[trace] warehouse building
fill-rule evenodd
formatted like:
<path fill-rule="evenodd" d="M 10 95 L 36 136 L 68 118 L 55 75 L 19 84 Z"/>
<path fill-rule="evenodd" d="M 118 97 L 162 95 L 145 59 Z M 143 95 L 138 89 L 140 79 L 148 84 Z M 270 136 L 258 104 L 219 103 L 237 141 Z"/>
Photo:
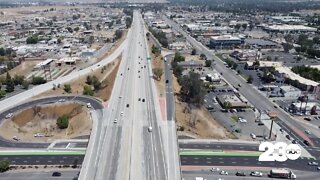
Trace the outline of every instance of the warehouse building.
<path fill-rule="evenodd" d="M 238 46 L 244 43 L 244 38 L 242 38 L 230 35 L 223 35 L 221 36 L 214 36 L 210 38 L 210 48 L 215 48 L 213 49 L 220 48 L 228 48 Z"/>

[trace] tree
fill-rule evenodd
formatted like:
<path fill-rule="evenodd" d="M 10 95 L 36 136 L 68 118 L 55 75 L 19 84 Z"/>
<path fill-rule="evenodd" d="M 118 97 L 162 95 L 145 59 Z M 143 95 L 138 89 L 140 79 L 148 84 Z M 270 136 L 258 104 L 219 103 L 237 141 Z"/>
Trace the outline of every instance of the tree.
<path fill-rule="evenodd" d="M 22 75 L 15 75 L 13 79 L 15 85 L 22 85 L 22 84 L 24 80 L 24 76 Z"/>
<path fill-rule="evenodd" d="M 178 62 L 185 61 L 185 57 L 183 56 L 178 52 L 176 52 L 173 60 L 174 62 Z"/>
<path fill-rule="evenodd" d="M 272 60 L 271 56 L 268 56 L 266 57 L 267 61 L 271 61 Z"/>
<path fill-rule="evenodd" d="M 161 80 L 161 76 L 163 75 L 163 69 L 161 68 L 154 68 L 153 71 L 153 73 L 157 79 L 157 80 Z"/>
<path fill-rule="evenodd" d="M 196 49 L 194 47 L 191 52 L 191 55 L 196 55 Z"/>
<path fill-rule="evenodd" d="M 179 83 L 181 85 L 181 89 L 180 92 L 184 101 L 199 106 L 203 104 L 204 97 L 205 95 L 205 91 L 203 81 L 200 80 L 200 74 L 190 71 L 188 75 L 184 75 L 184 76 L 180 78 Z"/>
<path fill-rule="evenodd" d="M 246 24 L 242 24 L 243 31 L 244 30 L 246 30 L 248 25 Z"/>
<path fill-rule="evenodd" d="M 206 60 L 205 63 L 206 68 L 207 67 L 211 67 L 212 61 L 210 60 Z"/>
<path fill-rule="evenodd" d="M 64 91 L 67 93 L 71 93 L 72 92 L 71 85 L 69 84 L 64 84 Z"/>
<path fill-rule="evenodd" d="M 2 90 L 0 90 L 0 98 L 1 98 L 5 97 L 6 93 L 6 91 Z"/>
<path fill-rule="evenodd" d="M 131 26 L 132 22 L 132 18 L 130 17 L 126 17 L 125 23 L 127 28 L 129 28 Z"/>
<path fill-rule="evenodd" d="M 229 101 L 225 101 L 223 104 L 224 109 L 229 109 L 233 106 L 232 105 Z"/>
<path fill-rule="evenodd" d="M 37 44 L 39 40 L 37 35 L 33 35 L 31 36 L 26 39 L 26 43 L 29 44 Z"/>
<path fill-rule="evenodd" d="M 73 29 L 70 27 L 65 28 L 67 29 L 69 33 L 73 33 Z"/>
<path fill-rule="evenodd" d="M 58 118 L 56 123 L 59 129 L 64 129 L 68 128 L 69 120 L 69 115 L 65 114 L 63 115 Z"/>
<path fill-rule="evenodd" d="M 247 78 L 247 83 L 251 84 L 253 82 L 253 78 L 252 75 L 249 75 L 248 80 Z"/>
<path fill-rule="evenodd" d="M 235 27 L 236 31 L 240 31 L 239 30 L 241 26 L 241 24 L 236 24 Z"/>
<path fill-rule="evenodd" d="M 117 40 L 121 38 L 123 33 L 122 31 L 118 29 L 118 30 L 115 31 L 115 39 Z"/>
<path fill-rule="evenodd" d="M 79 31 L 79 27 L 76 27 L 75 26 L 74 31 L 78 32 L 76 31 Z"/>
<path fill-rule="evenodd" d="M 29 82 L 25 80 L 22 82 L 22 86 L 24 90 L 25 88 L 27 90 L 29 87 Z"/>
<path fill-rule="evenodd" d="M 33 76 L 31 82 L 33 85 L 37 85 L 46 83 L 46 81 L 43 77 L 37 76 Z"/>
<path fill-rule="evenodd" d="M 4 172 L 8 170 L 9 170 L 9 161 L 5 160 L 0 160 L 0 172 Z"/>
<path fill-rule="evenodd" d="M 233 63 L 232 65 L 232 69 L 237 69 L 238 65 L 237 63 Z"/>
<path fill-rule="evenodd" d="M 293 47 L 292 45 L 287 43 L 283 43 L 282 46 L 283 46 L 284 52 L 288 53 Z"/>
<path fill-rule="evenodd" d="M 100 31 L 101 30 L 101 26 L 102 25 L 98 24 L 96 25 L 96 29 Z"/>
<path fill-rule="evenodd" d="M 14 83 L 9 73 L 7 71 L 6 78 L 6 92 L 13 92 L 15 88 Z"/>
<path fill-rule="evenodd" d="M 83 90 L 83 95 L 93 96 L 94 95 L 94 91 L 92 90 L 91 86 L 87 85 L 84 85 Z"/>
<path fill-rule="evenodd" d="M 202 53 L 201 55 L 200 53 L 200 59 L 204 60 L 208 60 L 207 59 L 206 55 Z"/>

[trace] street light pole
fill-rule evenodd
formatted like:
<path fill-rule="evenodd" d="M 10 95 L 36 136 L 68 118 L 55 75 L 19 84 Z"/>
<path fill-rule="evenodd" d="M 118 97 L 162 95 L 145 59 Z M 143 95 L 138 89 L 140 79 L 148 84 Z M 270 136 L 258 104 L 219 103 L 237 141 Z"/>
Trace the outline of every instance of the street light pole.
<path fill-rule="evenodd" d="M 269 134 L 269 139 L 271 139 L 271 135 L 273 126 L 273 122 L 275 121 L 271 120 L 272 122 L 271 121 L 271 126 Z"/>

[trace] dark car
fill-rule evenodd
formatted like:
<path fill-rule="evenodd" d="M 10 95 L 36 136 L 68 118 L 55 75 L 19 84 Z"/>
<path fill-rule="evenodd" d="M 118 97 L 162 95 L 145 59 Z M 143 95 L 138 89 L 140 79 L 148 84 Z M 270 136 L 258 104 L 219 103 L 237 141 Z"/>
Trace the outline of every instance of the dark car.
<path fill-rule="evenodd" d="M 237 171 L 236 176 L 245 176 L 247 175 L 243 172 L 238 172 Z"/>
<path fill-rule="evenodd" d="M 145 99 L 142 99 L 142 102 L 145 102 Z"/>
<path fill-rule="evenodd" d="M 138 101 L 141 101 L 141 98 L 138 98 Z"/>
<path fill-rule="evenodd" d="M 297 144 L 297 142 L 298 141 L 294 140 L 293 139 L 292 144 Z"/>
<path fill-rule="evenodd" d="M 309 141 L 305 140 L 303 141 L 305 145 L 306 144 L 307 146 L 311 146 L 310 145 Z"/>
<path fill-rule="evenodd" d="M 286 138 L 289 140 L 291 140 L 291 137 L 288 135 L 286 135 Z"/>
<path fill-rule="evenodd" d="M 54 172 L 53 171 L 52 176 L 57 176 L 55 177 L 61 176 L 61 173 L 59 172 Z"/>
<path fill-rule="evenodd" d="M 168 81 L 170 80 L 166 80 L 166 83 L 170 82 Z"/>
<path fill-rule="evenodd" d="M 129 105 L 129 104 L 127 104 L 126 106 L 128 109 Z"/>
<path fill-rule="evenodd" d="M 261 126 L 265 124 L 263 122 L 259 122 L 258 125 Z"/>

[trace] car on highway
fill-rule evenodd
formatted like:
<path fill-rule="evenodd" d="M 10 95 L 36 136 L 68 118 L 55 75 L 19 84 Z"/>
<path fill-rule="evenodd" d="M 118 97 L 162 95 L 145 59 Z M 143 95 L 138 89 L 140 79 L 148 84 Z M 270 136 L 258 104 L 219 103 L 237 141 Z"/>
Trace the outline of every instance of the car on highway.
<path fill-rule="evenodd" d="M 152 126 L 149 126 L 148 128 L 148 132 L 152 132 Z"/>
<path fill-rule="evenodd" d="M 307 146 L 311 146 L 310 145 L 309 141 L 305 140 L 303 141 L 305 145 L 306 144 Z"/>
<path fill-rule="evenodd" d="M 124 112 L 122 110 L 120 114 L 122 117 L 124 114 Z"/>
<path fill-rule="evenodd" d="M 166 83 L 169 83 L 169 80 L 166 80 Z"/>
<path fill-rule="evenodd" d="M 312 161 L 313 162 L 308 162 L 308 165 L 311 166 L 318 166 L 318 162 Z"/>
<path fill-rule="evenodd" d="M 305 130 L 305 133 L 309 135 L 312 133 L 308 130 Z"/>
<path fill-rule="evenodd" d="M 226 171 L 220 171 L 220 175 L 228 175 L 228 172 Z"/>
<path fill-rule="evenodd" d="M 213 166 L 210 170 L 211 172 L 220 171 L 220 169 L 218 168 L 213 168 Z"/>
<path fill-rule="evenodd" d="M 284 136 L 289 140 L 293 139 L 288 135 Z"/>
<path fill-rule="evenodd" d="M 317 170 L 320 170 L 320 167 L 318 165 Z"/>
<path fill-rule="evenodd" d="M 13 136 L 13 140 L 18 141 L 20 141 L 20 138 L 16 137 L 18 136 Z"/>
<path fill-rule="evenodd" d="M 247 175 L 243 172 L 238 172 L 240 171 L 236 172 L 235 176 L 236 175 L 237 176 L 245 176 Z"/>
<path fill-rule="evenodd" d="M 87 103 L 87 108 L 92 108 L 91 103 Z"/>
<path fill-rule="evenodd" d="M 129 108 L 129 104 L 127 104 L 126 107 Z"/>
<path fill-rule="evenodd" d="M 258 125 L 259 126 L 263 126 L 265 124 L 263 122 L 259 122 Z"/>
<path fill-rule="evenodd" d="M 142 99 L 142 102 L 145 102 L 145 99 Z"/>
<path fill-rule="evenodd" d="M 58 102 L 65 102 L 67 100 L 63 99 L 59 99 Z"/>
<path fill-rule="evenodd" d="M 253 133 L 250 134 L 250 135 L 252 139 L 256 139 L 256 135 Z"/>
<path fill-rule="evenodd" d="M 262 173 L 257 171 L 254 171 L 250 173 L 250 176 L 258 177 L 262 177 L 263 174 Z"/>
<path fill-rule="evenodd" d="M 292 144 L 297 144 L 297 141 L 296 140 L 292 140 Z"/>
<path fill-rule="evenodd" d="M 8 119 L 12 117 L 13 117 L 13 113 L 10 113 L 6 115 L 5 118 Z"/>
<path fill-rule="evenodd" d="M 53 171 L 52 176 L 57 177 L 61 176 L 61 173 L 59 172 L 54 172 Z"/>
<path fill-rule="evenodd" d="M 113 122 L 113 123 L 117 123 L 117 118 L 115 118 Z"/>
<path fill-rule="evenodd" d="M 237 85 L 240 87 L 243 85 L 239 84 Z"/>

